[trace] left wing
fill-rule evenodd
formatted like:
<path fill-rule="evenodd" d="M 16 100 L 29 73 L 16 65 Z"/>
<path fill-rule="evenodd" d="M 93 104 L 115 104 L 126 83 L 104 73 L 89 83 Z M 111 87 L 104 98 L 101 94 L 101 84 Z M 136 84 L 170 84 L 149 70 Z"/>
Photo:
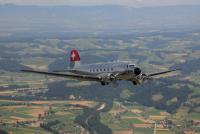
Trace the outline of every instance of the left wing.
<path fill-rule="evenodd" d="M 64 77 L 73 79 L 82 80 L 99 81 L 101 81 L 101 77 L 89 75 L 74 74 L 64 74 L 53 72 L 40 71 L 30 70 L 21 70 L 21 71 L 29 73 L 32 73 L 41 74 L 53 76 Z"/>

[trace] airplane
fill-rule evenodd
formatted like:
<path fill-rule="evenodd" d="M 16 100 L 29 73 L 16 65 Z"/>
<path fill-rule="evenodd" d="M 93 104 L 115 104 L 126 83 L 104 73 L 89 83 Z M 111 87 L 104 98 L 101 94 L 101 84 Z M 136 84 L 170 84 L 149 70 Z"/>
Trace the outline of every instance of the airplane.
<path fill-rule="evenodd" d="M 66 70 L 57 70 L 50 72 L 46 71 L 32 70 L 34 69 L 25 70 L 21 70 L 21 71 L 29 73 L 33 73 L 47 75 L 53 76 L 62 77 L 83 81 L 93 81 L 100 82 L 102 86 L 108 85 L 111 83 L 116 83 L 116 82 L 121 80 L 125 80 L 129 81 L 133 83 L 133 85 L 139 85 L 143 83 L 145 81 L 153 79 L 154 76 L 162 75 L 165 74 L 177 71 L 178 70 L 170 70 L 156 73 L 146 74 L 142 72 L 141 68 L 140 68 L 134 64 L 128 61 L 107 62 L 103 63 L 86 64 L 84 65 L 80 64 L 80 57 L 79 53 L 76 49 L 72 49 L 70 53 L 70 65 L 68 69 Z"/>

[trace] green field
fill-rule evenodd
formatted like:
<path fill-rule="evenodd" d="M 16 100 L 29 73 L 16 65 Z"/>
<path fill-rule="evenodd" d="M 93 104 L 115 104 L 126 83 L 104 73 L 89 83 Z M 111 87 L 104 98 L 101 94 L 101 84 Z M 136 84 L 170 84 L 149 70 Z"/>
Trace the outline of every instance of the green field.
<path fill-rule="evenodd" d="M 138 128 L 134 129 L 136 131 L 133 131 L 137 134 L 152 134 L 153 133 L 153 129 L 149 128 Z"/>
<path fill-rule="evenodd" d="M 171 131 L 165 130 L 158 130 L 157 129 L 156 134 L 174 134 L 176 133 Z"/>
<path fill-rule="evenodd" d="M 20 128 L 12 127 L 8 127 L 4 128 L 0 127 L 0 129 L 5 130 L 10 133 L 19 134 L 32 134 L 36 133 L 43 134 L 51 134 L 51 133 L 39 127 L 37 128 L 30 128 L 24 127 Z"/>
<path fill-rule="evenodd" d="M 198 31 L 178 32 L 173 33 L 163 32 L 154 32 L 127 34 L 108 35 L 98 36 L 96 32 L 87 37 L 83 36 L 70 38 L 42 38 L 36 37 L 33 39 L 15 41 L 15 38 L 6 42 L 0 42 L 0 50 L 2 55 L 0 55 L 0 117 L 1 123 L 0 128 L 9 132 L 24 133 L 53 133 L 50 131 L 46 131 L 40 127 L 32 128 L 29 123 L 23 123 L 32 120 L 50 125 L 48 129 L 59 130 L 70 133 L 80 133 L 83 131 L 80 124 L 74 122 L 78 116 L 83 114 L 86 108 L 93 108 L 102 101 L 109 101 L 109 107 L 107 112 L 100 112 L 99 121 L 109 128 L 114 132 L 132 130 L 135 123 L 141 125 L 157 123 L 162 126 L 165 123 L 173 122 L 169 128 L 179 131 L 184 128 L 184 122 L 192 120 L 199 121 L 200 117 L 199 113 L 200 109 L 199 105 L 200 87 L 199 83 L 200 49 L 199 45 L 200 41 L 200 32 Z M 180 69 L 177 73 L 164 75 L 162 78 L 146 82 L 142 85 L 133 86 L 131 82 L 119 82 L 117 87 L 111 85 L 103 87 L 99 83 L 91 82 L 82 82 L 72 81 L 64 78 L 50 77 L 42 75 L 23 73 L 19 71 L 26 67 L 42 70 L 59 70 L 67 69 L 69 62 L 67 56 L 72 48 L 77 48 L 80 52 L 82 64 L 87 64 L 99 62 L 108 62 L 121 60 L 125 61 L 129 60 L 136 64 L 142 69 L 143 73 L 151 73 L 163 71 L 171 69 Z M 134 128 L 135 134 L 152 134 L 154 128 L 141 128 Z M 170 130 L 157 130 L 157 134 L 175 134 Z M 16 123 L 17 121 L 24 122 L 15 129 L 12 123 Z M 198 130 L 198 126 L 192 125 L 188 126 L 192 129 Z M 44 112 L 49 112 L 50 114 L 43 116 Z M 38 119 L 40 114 L 42 115 L 41 119 Z M 6 126 L 2 125 L 7 122 Z"/>

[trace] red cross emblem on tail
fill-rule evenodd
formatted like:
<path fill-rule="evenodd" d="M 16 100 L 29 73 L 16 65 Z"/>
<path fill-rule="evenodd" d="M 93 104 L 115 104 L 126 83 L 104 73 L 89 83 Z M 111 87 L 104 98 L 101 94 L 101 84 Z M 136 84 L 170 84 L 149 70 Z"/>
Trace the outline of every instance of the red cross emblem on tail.
<path fill-rule="evenodd" d="M 75 49 L 73 49 L 70 54 L 70 60 L 71 62 L 80 61 L 80 57 L 78 51 Z"/>

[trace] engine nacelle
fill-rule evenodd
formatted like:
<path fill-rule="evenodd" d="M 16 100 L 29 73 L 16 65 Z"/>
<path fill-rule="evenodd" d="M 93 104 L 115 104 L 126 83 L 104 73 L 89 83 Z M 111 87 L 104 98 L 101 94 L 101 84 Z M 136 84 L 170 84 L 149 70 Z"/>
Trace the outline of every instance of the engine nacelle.
<path fill-rule="evenodd" d="M 132 80 L 133 85 L 138 85 L 143 83 L 144 81 L 152 79 L 145 74 L 141 72 L 140 75 L 138 72 L 139 76 L 138 74 L 133 81 Z"/>
<path fill-rule="evenodd" d="M 115 78 L 114 74 L 101 74 L 101 83 L 104 87 L 104 85 L 108 85 L 110 83 L 115 80 Z"/>
<path fill-rule="evenodd" d="M 114 81 L 115 79 L 115 78 L 114 74 L 103 74 L 101 75 L 102 79 L 103 82 L 109 82 L 107 83 Z"/>

